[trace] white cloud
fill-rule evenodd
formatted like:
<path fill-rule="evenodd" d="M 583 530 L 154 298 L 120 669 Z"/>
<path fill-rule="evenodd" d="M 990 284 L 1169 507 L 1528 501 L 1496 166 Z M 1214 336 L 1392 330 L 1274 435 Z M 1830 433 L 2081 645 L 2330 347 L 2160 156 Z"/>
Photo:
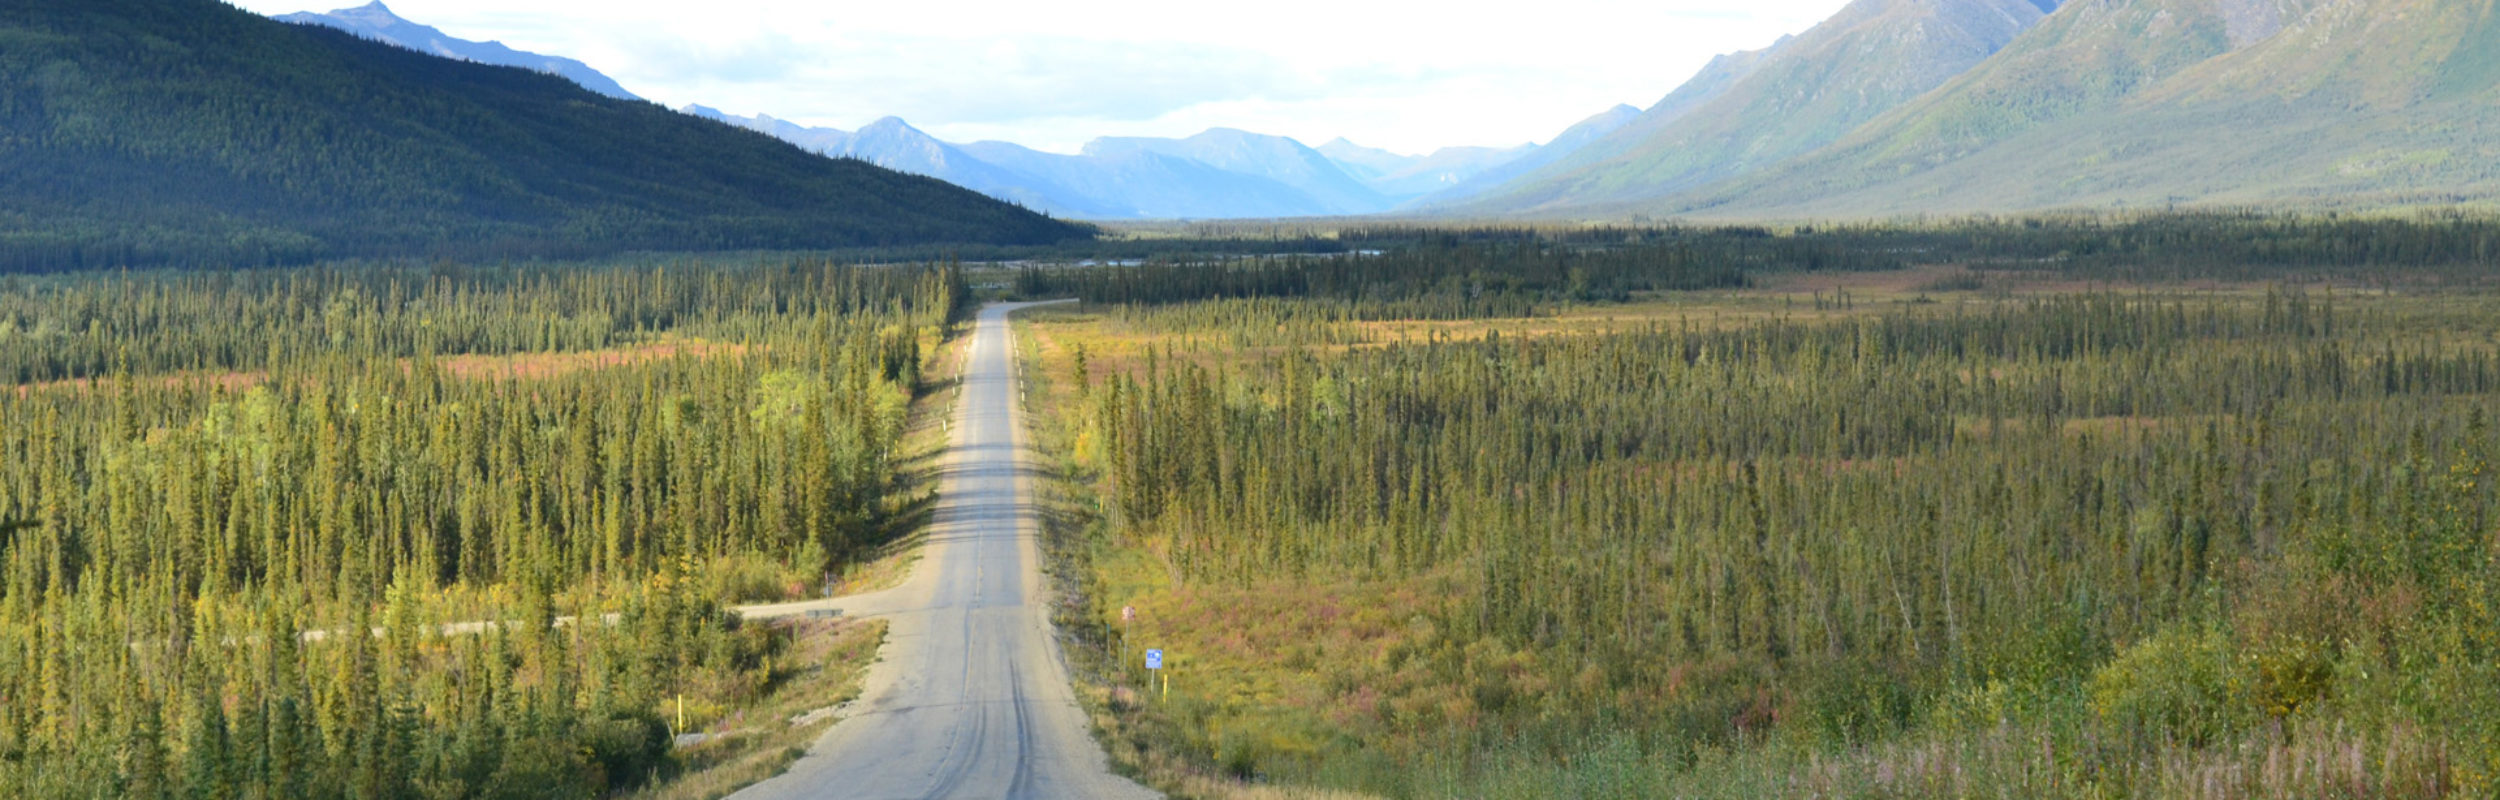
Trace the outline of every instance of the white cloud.
<path fill-rule="evenodd" d="M 1826 17 L 1846 0 L 1664 0 L 1647 3 L 1571 0 L 1502 4 L 1279 0 L 1255 3 L 1197 4 L 1150 0 L 818 2 L 803 0 L 706 0 L 699 4 L 645 0 L 391 0 L 394 12 L 459 36 L 581 59 L 645 96 L 673 106 L 691 102 L 847 129 L 893 114 L 947 139 L 1000 139 L 1065 152 L 1098 135 L 1186 135 L 1214 125 L 1290 135 L 1313 145 L 1337 136 L 1410 153 L 1466 144 L 1504 145 L 1544 138 L 1617 102 L 1647 107 L 1719 52 L 1760 47 Z M 237 5 L 263 13 L 288 13 L 325 0 L 240 0 Z"/>

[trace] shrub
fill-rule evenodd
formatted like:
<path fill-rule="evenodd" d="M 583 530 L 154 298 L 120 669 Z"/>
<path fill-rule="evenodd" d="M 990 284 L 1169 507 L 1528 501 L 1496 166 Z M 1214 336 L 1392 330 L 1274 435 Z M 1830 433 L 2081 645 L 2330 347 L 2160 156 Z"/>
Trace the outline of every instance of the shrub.
<path fill-rule="evenodd" d="M 2121 649 L 2111 661 L 2095 672 L 2090 683 L 2091 704 L 2102 720 L 2133 736 L 2153 736 L 2200 746 L 2232 727 L 2233 685 L 2229 643 L 2224 632 L 2196 625 L 2176 625 Z"/>
<path fill-rule="evenodd" d="M 665 723 L 649 712 L 622 713 L 605 720 L 585 723 L 579 737 L 589 752 L 589 759 L 600 767 L 610 788 L 627 788 L 640 785 L 661 767 L 671 750 L 672 741 Z"/>
<path fill-rule="evenodd" d="M 586 758 L 583 749 L 563 740 L 540 737 L 512 741 L 507 747 L 502 764 L 490 781 L 489 797 L 540 800 L 591 799 L 602 794 L 603 779 L 596 766 Z"/>

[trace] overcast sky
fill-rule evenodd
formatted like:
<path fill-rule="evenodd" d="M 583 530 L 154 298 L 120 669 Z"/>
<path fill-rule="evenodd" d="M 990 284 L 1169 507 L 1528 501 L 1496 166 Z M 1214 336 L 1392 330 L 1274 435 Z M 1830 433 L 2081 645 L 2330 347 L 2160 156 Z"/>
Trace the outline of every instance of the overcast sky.
<path fill-rule="evenodd" d="M 1208 3 L 1138 0 L 827 2 L 819 0 L 388 0 L 396 14 L 457 36 L 583 60 L 642 96 L 676 107 L 688 103 L 847 129 L 893 114 L 947 141 L 998 139 L 1066 153 L 1102 135 L 1184 136 L 1216 125 L 1291 136 L 1314 146 L 1341 135 L 1362 144 L 1416 154 L 1447 145 L 1505 145 L 1544 140 L 1573 122 L 1622 102 L 1647 108 L 1717 53 L 1761 47 L 1831 15 L 1845 0 L 1541 0 L 1519 3 L 1310 0 Z M 259 13 L 323 10 L 358 0 L 239 0 L 234 4 Z"/>

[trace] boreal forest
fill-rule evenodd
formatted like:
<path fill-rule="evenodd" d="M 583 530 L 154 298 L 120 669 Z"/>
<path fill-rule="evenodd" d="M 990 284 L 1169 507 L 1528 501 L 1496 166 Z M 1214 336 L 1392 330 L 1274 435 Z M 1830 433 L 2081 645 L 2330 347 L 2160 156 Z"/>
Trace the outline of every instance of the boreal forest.
<path fill-rule="evenodd" d="M 0 396 L 0 743 L 0 794 L 19 797 L 598 797 L 672 774 L 671 730 L 697 729 L 787 677 L 788 631 L 741 624 L 728 603 L 784 597 L 882 545 L 900 512 L 897 449 L 926 351 L 967 297 L 958 273 L 940 268 L 866 270 L 811 263 L 726 267 L 691 264 L 596 270 L 395 268 L 90 275 L 0 281 L 0 344 L 15 385 Z"/>
<path fill-rule="evenodd" d="M 0 798 L 38 800 L 477 800 L 1853 798 L 2438 800 L 2500 797 L 2500 124 L 2500 0 L 1828 0 L 1811 28 L 1755 43 L 1802 8 L 1544 7 L 1420 18 L 1398 4 L 1071 6 L 943 0 L 923 5 L 447 3 L 304 10 L 281 0 L 0 0 Z M 1530 141 L 1528 118 L 1687 73 L 1651 106 L 1622 104 Z"/>
<path fill-rule="evenodd" d="M 1371 257 L 1310 257 L 1221 265 L 1021 271 L 1019 287 L 1101 301 L 1027 312 L 1049 451 L 1064 472 L 1054 546 L 1081 570 L 1063 583 L 1113 755 L 1187 794 L 1248 782 L 1392 796 L 2448 797 L 2484 794 L 2500 772 L 2500 535 L 2494 527 L 2500 351 L 2491 322 L 2489 225 L 2462 219 L 2340 221 L 2228 215 L 1780 233 L 1738 230 L 1452 234 Z M 1134 647 L 1164 649 L 1168 673 L 1142 671 Z"/>

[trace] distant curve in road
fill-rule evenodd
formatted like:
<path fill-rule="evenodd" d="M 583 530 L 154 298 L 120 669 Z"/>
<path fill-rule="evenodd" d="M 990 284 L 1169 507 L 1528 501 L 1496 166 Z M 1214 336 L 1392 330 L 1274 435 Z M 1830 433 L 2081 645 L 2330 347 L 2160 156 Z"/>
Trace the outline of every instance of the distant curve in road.
<path fill-rule="evenodd" d="M 1017 409 L 1008 315 L 1029 304 L 992 304 L 980 310 L 950 447 L 941 463 L 940 497 L 922 557 L 905 583 L 893 589 L 820 603 L 745 609 L 750 616 L 772 616 L 829 604 L 852 616 L 883 616 L 890 624 L 880 662 L 870 668 L 861 697 L 786 773 L 731 795 L 734 800 L 984 798 L 1152 798 L 1158 795 L 1109 771 L 1074 697 L 1048 617 L 1022 427 Z"/>

